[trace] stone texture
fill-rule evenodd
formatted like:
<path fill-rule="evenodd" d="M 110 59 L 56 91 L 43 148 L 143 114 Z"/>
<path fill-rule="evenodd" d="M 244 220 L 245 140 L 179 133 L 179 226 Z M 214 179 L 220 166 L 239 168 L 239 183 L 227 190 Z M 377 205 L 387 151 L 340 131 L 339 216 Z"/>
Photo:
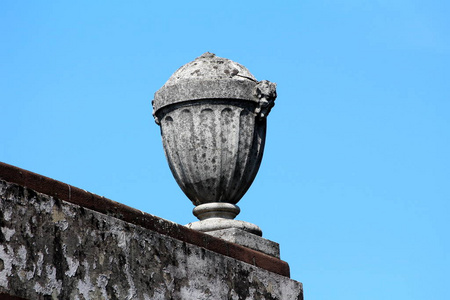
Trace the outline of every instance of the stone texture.
<path fill-rule="evenodd" d="M 272 256 L 280 259 L 280 249 L 279 244 L 270 240 L 261 237 L 251 233 L 247 231 L 236 228 L 229 228 L 225 229 L 205 232 L 208 234 L 234 243 L 235 243 Z"/>
<path fill-rule="evenodd" d="M 29 299 L 302 299 L 302 284 L 288 278 L 253 266 L 182 241 L 56 198 L 19 185 L 0 180 L 0 298 L 9 295 Z"/>

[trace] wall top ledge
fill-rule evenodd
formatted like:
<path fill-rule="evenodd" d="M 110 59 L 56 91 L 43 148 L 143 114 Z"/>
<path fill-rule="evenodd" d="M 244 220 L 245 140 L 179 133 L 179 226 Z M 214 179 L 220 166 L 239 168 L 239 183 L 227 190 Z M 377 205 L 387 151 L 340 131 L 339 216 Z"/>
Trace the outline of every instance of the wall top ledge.
<path fill-rule="evenodd" d="M 288 263 L 260 252 L 232 243 L 186 227 L 141 211 L 70 185 L 2 162 L 0 162 L 0 179 L 12 183 L 25 187 L 46 195 L 105 214 L 179 240 L 218 253 L 286 277 L 290 277 L 290 272 Z"/>

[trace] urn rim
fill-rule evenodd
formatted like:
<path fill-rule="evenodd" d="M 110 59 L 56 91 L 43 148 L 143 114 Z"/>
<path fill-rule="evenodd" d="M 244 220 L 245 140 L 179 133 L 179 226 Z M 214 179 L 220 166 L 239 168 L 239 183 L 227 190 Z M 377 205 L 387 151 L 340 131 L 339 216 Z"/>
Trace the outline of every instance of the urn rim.
<path fill-rule="evenodd" d="M 254 95 L 254 89 L 258 82 L 247 68 L 238 63 L 226 58 L 219 57 L 212 53 L 207 52 L 179 68 L 159 90 L 154 94 L 153 106 L 155 114 L 160 109 L 166 106 L 173 104 L 191 100 L 210 99 L 238 99 L 257 102 L 259 101 Z"/>

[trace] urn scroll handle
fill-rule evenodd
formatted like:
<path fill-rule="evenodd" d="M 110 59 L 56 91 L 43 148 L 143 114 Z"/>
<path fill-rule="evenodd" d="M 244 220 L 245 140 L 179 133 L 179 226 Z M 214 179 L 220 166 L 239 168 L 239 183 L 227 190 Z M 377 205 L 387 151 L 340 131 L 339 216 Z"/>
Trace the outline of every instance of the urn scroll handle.
<path fill-rule="evenodd" d="M 266 80 L 263 80 L 258 82 L 254 89 L 253 95 L 257 100 L 258 104 L 255 110 L 256 116 L 260 119 L 266 118 L 275 104 L 274 102 L 277 96 L 276 89 L 277 84 Z"/>

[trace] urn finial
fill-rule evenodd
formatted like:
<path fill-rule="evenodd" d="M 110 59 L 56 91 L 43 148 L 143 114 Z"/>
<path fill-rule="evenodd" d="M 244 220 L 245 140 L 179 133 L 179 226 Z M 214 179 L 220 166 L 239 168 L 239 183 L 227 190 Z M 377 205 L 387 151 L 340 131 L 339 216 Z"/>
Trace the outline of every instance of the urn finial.
<path fill-rule="evenodd" d="M 244 66 L 225 58 L 218 57 L 214 54 L 207 52 L 178 69 L 155 95 L 153 102 L 153 113 L 156 123 L 160 125 L 163 144 L 169 166 L 179 186 L 195 206 L 193 213 L 200 221 L 188 224 L 191 228 L 206 232 L 229 228 L 238 228 L 258 235 L 262 234 L 258 226 L 247 222 L 234 220 L 240 209 L 236 204 L 246 192 L 255 178 L 261 162 L 264 147 L 266 130 L 266 118 L 274 104 L 276 96 L 276 84 L 265 80 L 259 82 Z"/>

